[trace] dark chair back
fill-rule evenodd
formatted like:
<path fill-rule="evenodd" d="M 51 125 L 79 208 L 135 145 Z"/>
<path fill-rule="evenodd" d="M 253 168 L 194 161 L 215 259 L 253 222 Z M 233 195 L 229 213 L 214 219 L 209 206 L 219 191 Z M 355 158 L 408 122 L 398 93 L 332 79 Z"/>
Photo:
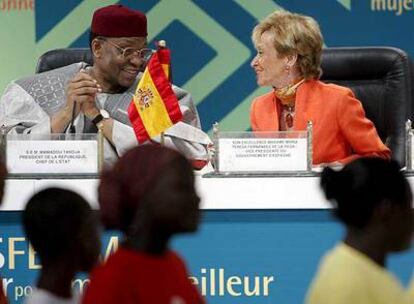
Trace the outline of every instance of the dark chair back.
<path fill-rule="evenodd" d="M 392 157 L 403 166 L 405 162 L 405 122 L 411 115 L 411 105 L 413 101 L 413 86 L 410 69 L 411 61 L 406 53 L 400 49 L 388 47 L 345 47 L 341 48 L 327 48 L 323 50 L 322 59 L 322 66 L 323 72 L 321 80 L 328 83 L 333 83 L 348 87 L 353 91 L 357 98 L 361 101 L 367 116 L 374 123 L 381 138 L 392 151 Z"/>
<path fill-rule="evenodd" d="M 65 66 L 73 63 L 80 62 L 85 62 L 91 65 L 93 64 L 93 60 L 91 52 L 89 48 L 68 48 L 64 49 L 57 49 L 49 51 L 45 53 L 39 57 L 35 72 L 39 73 Z"/>

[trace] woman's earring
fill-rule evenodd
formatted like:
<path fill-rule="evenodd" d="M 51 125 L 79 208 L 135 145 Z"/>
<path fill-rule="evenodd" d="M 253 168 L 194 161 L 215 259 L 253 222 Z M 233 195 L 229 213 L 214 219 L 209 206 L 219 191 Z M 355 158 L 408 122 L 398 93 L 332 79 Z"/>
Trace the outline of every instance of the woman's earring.
<path fill-rule="evenodd" d="M 289 79 L 290 79 L 291 71 L 291 67 L 288 65 L 286 65 L 285 68 L 286 74 L 286 78 Z"/>

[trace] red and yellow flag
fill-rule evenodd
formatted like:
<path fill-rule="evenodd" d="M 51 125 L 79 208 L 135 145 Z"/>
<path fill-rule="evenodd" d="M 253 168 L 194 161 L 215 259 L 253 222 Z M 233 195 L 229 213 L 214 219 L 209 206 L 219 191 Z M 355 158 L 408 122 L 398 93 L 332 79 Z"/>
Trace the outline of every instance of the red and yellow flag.
<path fill-rule="evenodd" d="M 161 134 L 164 131 L 169 128 L 182 119 L 182 115 L 177 98 L 172 89 L 170 79 L 170 51 L 166 48 L 159 48 L 152 56 L 149 61 L 142 77 L 139 82 L 134 95 L 129 106 L 128 111 L 129 117 L 139 143 L 142 143 Z"/>

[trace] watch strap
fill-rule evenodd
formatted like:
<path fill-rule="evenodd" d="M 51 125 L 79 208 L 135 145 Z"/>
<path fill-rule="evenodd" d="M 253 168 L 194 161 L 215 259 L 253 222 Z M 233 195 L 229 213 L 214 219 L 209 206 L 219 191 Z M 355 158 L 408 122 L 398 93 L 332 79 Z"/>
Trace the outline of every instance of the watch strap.
<path fill-rule="evenodd" d="M 92 121 L 93 124 L 96 125 L 104 119 L 105 118 L 101 115 L 103 114 L 98 114 Z"/>

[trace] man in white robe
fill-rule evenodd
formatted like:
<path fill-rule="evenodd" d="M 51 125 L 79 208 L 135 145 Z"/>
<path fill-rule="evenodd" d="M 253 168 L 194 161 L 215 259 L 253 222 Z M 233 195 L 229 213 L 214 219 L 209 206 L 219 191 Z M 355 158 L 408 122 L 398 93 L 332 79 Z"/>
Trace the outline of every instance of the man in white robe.
<path fill-rule="evenodd" d="M 145 14 L 120 5 L 111 5 L 95 11 L 91 27 L 90 44 L 94 62 L 91 67 L 82 62 L 20 79 L 9 84 L 0 100 L 0 124 L 8 133 L 39 134 L 48 135 L 52 133 L 95 133 L 98 126 L 102 127 L 105 140 L 105 163 L 112 163 L 127 150 L 138 143 L 128 117 L 127 110 L 137 84 L 151 51 L 147 47 L 147 22 Z M 173 87 L 183 114 L 183 121 L 176 124 L 165 132 L 165 145 L 178 150 L 194 163 L 208 161 L 207 146 L 211 143 L 209 138 L 201 129 L 198 113 L 189 93 L 177 87 Z"/>

